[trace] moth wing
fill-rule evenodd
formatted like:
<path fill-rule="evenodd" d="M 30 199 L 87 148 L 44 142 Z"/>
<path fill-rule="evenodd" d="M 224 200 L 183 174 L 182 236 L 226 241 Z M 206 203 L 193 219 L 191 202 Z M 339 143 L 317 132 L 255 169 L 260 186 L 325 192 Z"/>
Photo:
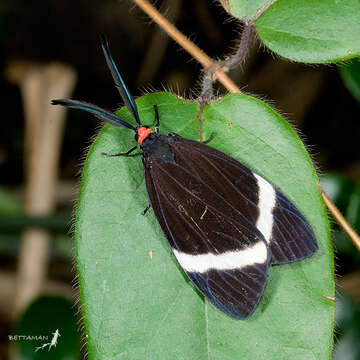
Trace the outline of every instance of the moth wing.
<path fill-rule="evenodd" d="M 212 163 L 213 169 L 219 169 L 227 179 L 227 183 L 232 183 L 247 201 L 247 203 L 241 202 L 240 196 L 228 198 L 234 206 L 252 221 L 256 223 L 257 228 L 261 231 L 271 250 L 271 264 L 284 264 L 302 260 L 314 254 L 318 248 L 314 232 L 307 220 L 291 201 L 281 192 L 259 175 L 255 173 L 241 163 L 229 156 L 217 150 L 202 143 L 178 137 L 178 145 L 173 148 L 178 153 L 178 157 L 192 158 L 192 169 L 201 169 L 201 164 L 205 161 Z M 222 187 L 223 182 L 212 186 Z"/>
<path fill-rule="evenodd" d="M 270 246 L 272 257 L 271 263 L 275 265 L 280 264 L 284 264 L 302 260 L 314 254 L 318 248 L 314 232 L 306 219 L 289 199 L 284 195 L 280 191 L 276 190 L 276 204 L 273 213 L 273 224 L 272 235 L 270 241 Z"/>
<path fill-rule="evenodd" d="M 153 210 L 177 260 L 191 281 L 204 296 L 219 309 L 231 316 L 240 319 L 246 318 L 254 311 L 262 296 L 266 285 L 270 256 L 267 245 L 261 233 L 251 220 L 244 220 L 253 216 L 248 212 L 245 217 L 224 197 L 224 191 L 219 192 L 211 186 L 211 178 L 205 178 L 199 173 L 195 173 L 179 159 L 174 163 L 168 163 L 160 161 L 153 161 L 150 166 L 145 166 L 146 183 Z M 231 194 L 226 191 L 227 195 L 235 197 L 239 195 L 234 187 Z M 221 177 L 216 180 L 225 183 L 226 179 Z"/>
<path fill-rule="evenodd" d="M 175 136 L 168 141 L 175 160 L 171 162 L 155 161 L 145 162 L 145 170 L 148 193 L 156 216 L 178 261 L 196 287 L 216 306 L 229 315 L 240 319 L 245 318 L 253 312 L 263 293 L 270 264 L 282 264 L 304 259 L 316 252 L 317 246 L 313 230 L 304 217 L 290 201 L 270 183 L 233 158 L 202 143 Z"/>

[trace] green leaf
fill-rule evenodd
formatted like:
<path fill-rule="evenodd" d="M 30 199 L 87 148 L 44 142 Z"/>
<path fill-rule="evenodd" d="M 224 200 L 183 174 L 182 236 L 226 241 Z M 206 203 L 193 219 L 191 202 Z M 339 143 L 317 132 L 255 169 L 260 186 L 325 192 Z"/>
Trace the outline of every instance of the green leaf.
<path fill-rule="evenodd" d="M 360 23 L 359 19 L 360 9 L 360 0 L 341 1 L 337 0 L 278 0 L 264 12 L 256 22 L 256 29 L 263 43 L 274 52 L 286 58 L 297 61 L 309 63 L 328 63 L 346 60 L 360 55 Z"/>
<path fill-rule="evenodd" d="M 77 330 L 77 320 L 74 307 L 72 303 L 65 299 L 57 297 L 41 297 L 36 300 L 29 306 L 21 317 L 17 325 L 16 330 L 14 335 L 20 335 L 25 336 L 18 341 L 19 351 L 21 359 L 34 360 L 46 359 L 63 360 L 75 360 L 80 358 L 80 339 Z M 42 349 L 35 350 L 45 344 L 50 343 L 57 329 L 60 335 L 57 340 L 57 344 L 50 348 L 46 346 Z"/>
<path fill-rule="evenodd" d="M 342 65 L 339 69 L 343 80 L 346 86 L 355 99 L 360 102 L 360 59 L 354 59 L 350 64 L 346 64 Z"/>
<path fill-rule="evenodd" d="M 270 1 L 266 0 L 220 0 L 220 1 L 227 12 L 228 12 L 235 17 L 242 19 L 242 18 L 254 16 L 259 9 L 267 3 Z"/>
<path fill-rule="evenodd" d="M 133 135 L 129 130 L 106 126 L 101 131 L 91 147 L 84 167 L 77 210 L 75 240 L 82 305 L 90 359 L 122 358 L 127 359 L 289 359 L 329 358 L 331 351 L 334 310 L 334 304 L 323 296 L 334 296 L 333 261 L 328 220 L 317 186 L 318 179 L 307 152 L 296 134 L 284 120 L 266 104 L 252 97 L 237 94 L 228 96 L 205 107 L 203 115 L 203 126 L 205 139 L 215 130 L 217 135 L 211 144 L 240 160 L 273 182 L 299 206 L 314 228 L 319 244 L 319 251 L 311 258 L 301 262 L 271 268 L 268 285 L 264 297 L 253 316 L 245 322 L 231 319 L 203 300 L 178 267 L 151 209 L 145 216 L 140 215 L 148 202 L 144 181 L 143 169 L 140 158 L 106 158 L 100 153 L 125 151 L 134 145 Z M 153 104 L 158 104 L 160 115 L 160 128 L 162 133 L 173 131 L 187 138 L 199 139 L 199 104 L 182 100 L 169 93 L 154 93 L 136 100 L 143 124 L 152 124 L 154 117 Z M 129 112 L 124 108 L 118 113 L 130 122 Z"/>

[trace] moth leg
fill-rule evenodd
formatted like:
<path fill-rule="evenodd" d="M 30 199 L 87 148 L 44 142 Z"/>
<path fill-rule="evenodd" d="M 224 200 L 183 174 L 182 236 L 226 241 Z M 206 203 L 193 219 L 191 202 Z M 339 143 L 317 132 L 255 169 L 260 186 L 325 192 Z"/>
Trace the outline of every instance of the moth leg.
<path fill-rule="evenodd" d="M 155 133 L 158 134 L 159 132 L 159 124 L 160 120 L 159 119 L 158 107 L 155 103 L 154 107 L 155 115 L 156 124 L 155 122 Z"/>
<path fill-rule="evenodd" d="M 206 144 L 213 140 L 215 138 L 216 134 L 215 132 L 212 132 L 210 136 L 207 140 L 202 141 L 203 144 Z"/>
<path fill-rule="evenodd" d="M 132 156 L 130 155 L 134 150 L 138 149 L 138 145 L 135 146 L 126 152 L 125 153 L 121 153 L 111 154 L 103 152 L 101 154 L 105 156 L 111 157 L 118 156 Z M 135 156 L 140 154 L 136 154 L 133 156 Z"/>
<path fill-rule="evenodd" d="M 150 202 L 146 207 L 141 213 L 141 215 L 143 215 L 144 216 L 148 211 L 151 207 L 151 206 Z"/>

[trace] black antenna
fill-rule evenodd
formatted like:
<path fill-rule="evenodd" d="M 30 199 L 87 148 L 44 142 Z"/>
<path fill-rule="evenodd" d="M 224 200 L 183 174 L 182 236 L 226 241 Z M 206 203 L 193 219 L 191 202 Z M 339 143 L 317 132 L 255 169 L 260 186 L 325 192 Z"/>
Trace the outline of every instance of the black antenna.
<path fill-rule="evenodd" d="M 105 121 L 106 122 L 118 127 L 124 127 L 135 131 L 136 133 L 136 128 L 122 119 L 116 115 L 97 106 L 89 103 L 75 100 L 67 99 L 57 99 L 51 101 L 51 105 L 60 105 L 89 112 L 93 114 L 97 117 Z"/>
<path fill-rule="evenodd" d="M 113 59 L 110 51 L 108 42 L 107 37 L 103 34 L 100 35 L 101 40 L 101 44 L 106 60 L 108 66 L 112 75 L 115 85 L 119 92 L 125 104 L 133 116 L 137 123 L 137 124 L 141 126 L 141 123 L 139 117 L 137 108 L 135 103 L 121 76 Z"/>

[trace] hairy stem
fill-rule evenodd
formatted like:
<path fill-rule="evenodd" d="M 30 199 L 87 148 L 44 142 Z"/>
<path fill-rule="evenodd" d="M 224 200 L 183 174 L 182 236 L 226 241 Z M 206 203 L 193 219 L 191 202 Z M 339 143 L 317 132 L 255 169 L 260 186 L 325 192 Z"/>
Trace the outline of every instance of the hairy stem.
<path fill-rule="evenodd" d="M 253 24 L 245 24 L 241 35 L 241 39 L 237 50 L 236 53 L 227 60 L 222 63 L 222 67 L 226 70 L 228 69 L 232 69 L 238 66 L 245 61 L 246 57 L 248 53 L 249 46 L 251 42 L 253 34 L 254 34 L 254 28 Z"/>

